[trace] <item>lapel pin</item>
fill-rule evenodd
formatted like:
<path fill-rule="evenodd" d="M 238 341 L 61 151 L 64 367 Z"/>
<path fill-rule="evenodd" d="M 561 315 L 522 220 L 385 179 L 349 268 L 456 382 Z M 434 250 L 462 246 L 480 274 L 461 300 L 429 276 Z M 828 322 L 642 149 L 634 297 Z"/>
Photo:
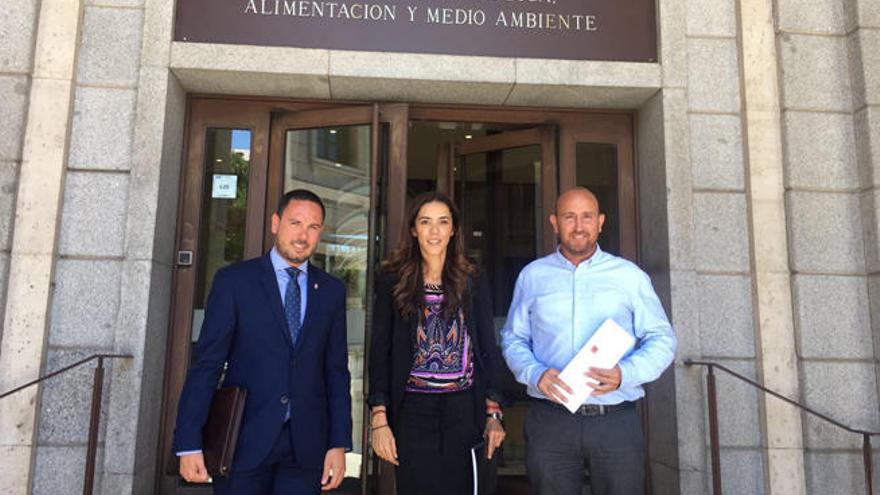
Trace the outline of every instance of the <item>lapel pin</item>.
<path fill-rule="evenodd" d="M 315 291 L 316 290 L 318 289 L 318 285 L 316 282 L 313 287 Z"/>

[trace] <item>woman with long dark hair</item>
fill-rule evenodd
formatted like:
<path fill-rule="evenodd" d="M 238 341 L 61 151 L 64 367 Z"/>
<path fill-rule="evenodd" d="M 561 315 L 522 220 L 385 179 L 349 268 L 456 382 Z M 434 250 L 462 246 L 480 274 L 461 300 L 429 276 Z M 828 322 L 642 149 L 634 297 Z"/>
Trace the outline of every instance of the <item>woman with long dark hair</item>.
<path fill-rule="evenodd" d="M 406 226 L 398 247 L 383 264 L 377 285 L 371 342 L 369 369 L 372 445 L 377 455 L 396 466 L 397 493 L 401 495 L 460 494 L 472 493 L 472 475 L 470 449 L 484 439 L 486 455 L 490 460 L 504 438 L 500 400 L 501 358 L 494 331 L 491 299 L 487 279 L 466 256 L 458 210 L 448 197 L 438 192 L 428 192 L 415 198 L 409 208 Z"/>

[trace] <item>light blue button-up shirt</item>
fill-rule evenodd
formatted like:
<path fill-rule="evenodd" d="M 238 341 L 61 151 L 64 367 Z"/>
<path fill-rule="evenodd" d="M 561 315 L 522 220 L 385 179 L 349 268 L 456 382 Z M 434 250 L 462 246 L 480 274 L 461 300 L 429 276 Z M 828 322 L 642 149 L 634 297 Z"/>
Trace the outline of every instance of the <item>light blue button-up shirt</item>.
<path fill-rule="evenodd" d="M 534 261 L 525 267 L 518 276 L 506 323 L 501 333 L 503 353 L 509 367 L 518 381 L 527 385 L 527 393 L 532 397 L 548 399 L 536 388 L 540 377 L 548 368 L 563 369 L 604 321 L 609 317 L 637 338 L 638 344 L 619 361 L 622 379 L 619 389 L 600 396 L 589 396 L 587 404 L 612 404 L 639 399 L 644 396 L 643 384 L 657 379 L 674 359 L 676 339 L 664 310 L 646 273 L 628 260 L 606 253 L 597 247 L 596 252 L 588 259 L 575 266 L 558 251 Z"/>

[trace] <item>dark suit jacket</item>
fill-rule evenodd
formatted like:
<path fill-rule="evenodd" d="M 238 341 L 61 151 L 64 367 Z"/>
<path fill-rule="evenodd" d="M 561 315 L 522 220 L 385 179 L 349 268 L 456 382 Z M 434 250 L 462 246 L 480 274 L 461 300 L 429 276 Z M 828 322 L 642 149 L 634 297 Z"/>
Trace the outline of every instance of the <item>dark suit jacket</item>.
<path fill-rule="evenodd" d="M 395 274 L 383 273 L 378 277 L 374 309 L 369 362 L 369 402 L 371 406 L 385 405 L 389 422 L 392 426 L 396 426 L 396 413 L 399 409 L 413 362 L 414 338 L 418 321 L 414 318 L 406 322 L 393 306 L 392 289 L 397 280 Z M 465 321 L 473 348 L 475 369 L 473 392 L 477 398 L 476 404 L 482 404 L 486 397 L 501 403 L 501 356 L 494 330 L 492 303 L 488 282 L 480 271 L 470 282 L 463 298 Z M 478 407 L 474 412 L 476 424 L 481 431 L 485 424 L 485 408 Z"/>
<path fill-rule="evenodd" d="M 271 259 L 266 255 L 226 267 L 217 272 L 207 303 L 204 321 L 195 351 L 195 360 L 190 369 L 181 395 L 174 438 L 175 452 L 202 449 L 202 431 L 213 394 L 224 363 L 229 362 L 224 384 L 242 386 L 248 393 L 242 426 L 232 466 L 232 471 L 253 469 L 267 456 L 281 430 L 289 403 L 293 446 L 297 460 L 305 468 L 322 468 L 326 450 L 340 446 L 350 451 L 352 444 L 350 377 L 347 364 L 346 310 L 345 288 L 342 283 L 310 263 L 308 271 L 308 293 L 305 317 L 296 346 L 292 345 Z"/>

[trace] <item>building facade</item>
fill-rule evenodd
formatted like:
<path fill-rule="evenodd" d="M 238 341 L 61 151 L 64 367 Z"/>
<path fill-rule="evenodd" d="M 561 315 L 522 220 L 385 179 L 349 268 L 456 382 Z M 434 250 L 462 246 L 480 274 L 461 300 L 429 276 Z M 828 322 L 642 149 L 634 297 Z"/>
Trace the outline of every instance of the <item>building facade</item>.
<path fill-rule="evenodd" d="M 166 0 L 22 0 L 6 6 L 0 57 L 0 393 L 96 352 L 133 354 L 108 366 L 98 452 L 96 494 L 195 493 L 164 473 L 174 407 L 212 270 L 225 263 L 262 253 L 268 244 L 265 220 L 281 190 L 307 184 L 328 200 L 330 224 L 317 261 L 348 284 L 356 450 L 348 460 L 353 478 L 380 470 L 363 443 L 363 368 L 373 266 L 396 241 L 405 198 L 427 188 L 448 190 L 464 208 L 472 253 L 493 275 L 497 321 L 503 322 L 511 279 L 526 261 L 554 247 L 546 216 L 558 191 L 577 184 L 596 188 L 612 223 L 602 246 L 637 261 L 651 276 L 680 340 L 676 364 L 649 390 L 643 411 L 650 445 L 650 493 L 707 494 L 712 487 L 704 369 L 684 365 L 687 358 L 719 362 L 789 397 L 856 428 L 880 431 L 878 376 L 880 334 L 880 2 L 870 0 L 656 0 L 657 62 L 637 62 L 440 54 L 189 42 L 174 36 L 176 3 Z M 722 481 L 726 493 L 864 493 L 862 437 L 838 430 L 721 373 L 718 379 Z M 82 483 L 92 370 L 81 368 L 0 400 L 0 485 L 7 494 L 75 494 Z M 521 476 L 517 438 L 506 450 L 508 475 Z"/>

